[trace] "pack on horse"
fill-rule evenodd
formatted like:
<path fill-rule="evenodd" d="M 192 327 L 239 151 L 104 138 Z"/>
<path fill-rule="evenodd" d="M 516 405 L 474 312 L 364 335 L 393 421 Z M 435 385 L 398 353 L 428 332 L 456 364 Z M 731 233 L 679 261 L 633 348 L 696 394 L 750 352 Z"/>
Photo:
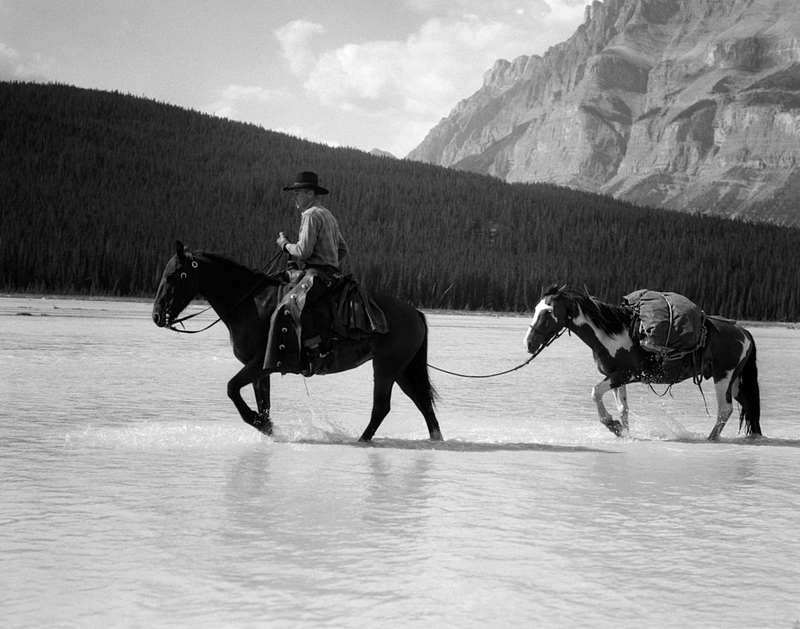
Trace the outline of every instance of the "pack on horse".
<path fill-rule="evenodd" d="M 181 242 L 177 242 L 176 253 L 167 263 L 153 304 L 152 317 L 157 326 L 171 328 L 180 321 L 179 315 L 197 295 L 204 297 L 229 330 L 234 356 L 245 365 L 227 384 L 227 393 L 246 423 L 267 434 L 273 434 L 270 413 L 270 372 L 300 373 L 285 365 L 273 370 L 263 368 L 271 318 L 286 286 L 282 275 L 267 275 L 216 254 L 186 250 Z M 326 363 L 325 374 L 352 369 L 371 359 L 374 373 L 373 406 L 369 423 L 360 438 L 361 442 L 370 440 L 390 410 L 392 389 L 396 382 L 424 416 L 431 440 L 441 440 L 442 436 L 434 410 L 435 391 L 429 378 L 427 362 L 428 327 L 424 315 L 410 305 L 391 296 L 375 294 L 370 297 L 385 316 L 386 333 L 362 334 L 358 339 L 340 337 L 331 347 L 332 358 Z M 257 410 L 252 410 L 242 397 L 240 390 L 249 384 L 254 388 Z"/>
<path fill-rule="evenodd" d="M 626 385 L 635 382 L 670 385 L 691 378 L 699 385 L 703 379 L 713 379 L 718 406 L 716 422 L 707 439 L 717 440 L 733 410 L 732 398 L 741 405 L 740 429 L 744 426 L 746 435 L 760 436 L 760 397 L 756 359 L 756 346 L 752 336 L 745 328 L 726 318 L 703 315 L 697 319 L 699 345 L 672 355 L 649 345 L 649 337 L 643 325 L 643 314 L 640 300 L 653 291 L 638 291 L 628 296 L 627 302 L 619 306 L 610 305 L 568 286 L 551 286 L 536 307 L 524 342 L 527 350 L 534 355 L 566 330 L 575 334 L 592 349 L 598 370 L 606 377 L 591 390 L 600 421 L 619 437 L 628 427 L 628 409 Z M 609 390 L 613 391 L 621 419 L 615 420 L 603 404 L 603 396 Z"/>

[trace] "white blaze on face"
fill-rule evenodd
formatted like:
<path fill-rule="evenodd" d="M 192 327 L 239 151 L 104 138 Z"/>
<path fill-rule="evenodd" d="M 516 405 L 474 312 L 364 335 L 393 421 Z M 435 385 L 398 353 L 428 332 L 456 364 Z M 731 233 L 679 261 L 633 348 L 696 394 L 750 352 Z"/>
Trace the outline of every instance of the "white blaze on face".
<path fill-rule="evenodd" d="M 549 312 L 552 313 L 553 309 L 551 305 L 547 304 L 544 299 L 537 304 L 528 330 L 524 340 L 524 346 L 527 351 L 530 339 L 533 333 L 533 328 L 541 318 L 545 314 Z"/>

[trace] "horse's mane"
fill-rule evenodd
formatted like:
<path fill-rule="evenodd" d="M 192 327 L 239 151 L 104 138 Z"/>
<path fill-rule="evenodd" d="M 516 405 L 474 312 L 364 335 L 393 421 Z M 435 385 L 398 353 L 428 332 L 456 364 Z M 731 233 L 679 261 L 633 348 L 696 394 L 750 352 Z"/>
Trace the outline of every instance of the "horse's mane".
<path fill-rule="evenodd" d="M 604 332 L 608 334 L 616 334 L 630 330 L 633 311 L 630 307 L 622 305 L 616 306 L 603 302 L 590 295 L 587 291 L 566 285 L 561 287 L 555 286 L 550 287 L 544 295 L 562 296 L 578 305 L 586 317 L 590 319 Z"/>
<path fill-rule="evenodd" d="M 200 250 L 196 250 L 192 254 L 199 258 L 205 258 L 215 264 L 224 266 L 241 273 L 246 274 L 255 279 L 265 277 L 273 279 L 261 271 L 252 268 L 233 260 L 226 256 L 218 253 Z"/>

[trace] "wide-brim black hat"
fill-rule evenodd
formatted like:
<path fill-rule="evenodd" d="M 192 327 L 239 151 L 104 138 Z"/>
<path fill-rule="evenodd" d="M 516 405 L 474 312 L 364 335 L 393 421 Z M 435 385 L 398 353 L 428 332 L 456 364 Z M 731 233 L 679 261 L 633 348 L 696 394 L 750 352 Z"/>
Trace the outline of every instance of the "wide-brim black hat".
<path fill-rule="evenodd" d="M 295 178 L 295 182 L 288 186 L 282 188 L 283 191 L 288 191 L 300 189 L 312 189 L 319 195 L 325 195 L 330 192 L 325 188 L 320 186 L 318 182 L 318 177 L 316 173 L 308 171 L 298 172 Z"/>

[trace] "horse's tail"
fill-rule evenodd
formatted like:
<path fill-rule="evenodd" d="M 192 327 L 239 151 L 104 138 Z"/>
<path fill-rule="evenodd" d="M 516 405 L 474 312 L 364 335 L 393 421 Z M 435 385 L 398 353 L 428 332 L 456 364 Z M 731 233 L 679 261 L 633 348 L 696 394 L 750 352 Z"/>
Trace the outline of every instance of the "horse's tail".
<path fill-rule="evenodd" d="M 405 372 L 409 386 L 410 385 L 434 406 L 439 396 L 430 379 L 428 367 L 428 327 L 426 318 L 423 312 L 418 312 L 425 330 L 422 342 L 418 350 L 410 362 Z"/>
<path fill-rule="evenodd" d="M 750 333 L 746 332 L 752 346 L 746 357 L 739 376 L 739 383 L 738 392 L 735 398 L 741 406 L 739 429 L 744 425 L 746 434 L 761 435 L 760 418 L 760 389 L 758 381 L 758 371 L 756 359 L 757 354 L 755 342 Z"/>

